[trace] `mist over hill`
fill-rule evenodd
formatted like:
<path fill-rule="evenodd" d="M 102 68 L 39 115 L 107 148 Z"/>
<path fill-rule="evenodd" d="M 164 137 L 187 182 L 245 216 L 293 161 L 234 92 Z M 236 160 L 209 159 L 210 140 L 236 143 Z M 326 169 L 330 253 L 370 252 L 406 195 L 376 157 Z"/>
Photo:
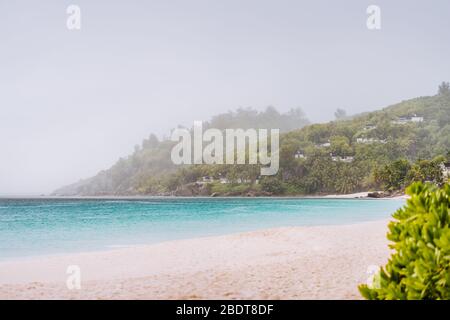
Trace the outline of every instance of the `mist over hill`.
<path fill-rule="evenodd" d="M 272 106 L 261 112 L 251 109 L 241 109 L 216 116 L 204 124 L 204 128 L 217 128 L 223 130 L 227 128 L 280 128 L 283 133 L 280 138 L 280 168 L 276 176 L 260 177 L 260 165 L 191 165 L 175 166 L 170 159 L 171 150 L 175 143 L 169 140 L 160 141 L 153 135 L 143 141 L 142 146 L 136 146 L 134 153 L 126 158 L 121 159 L 112 167 L 91 178 L 56 190 L 54 195 L 182 195 L 186 196 L 205 195 L 298 195 L 332 193 L 347 193 L 383 187 L 379 176 L 382 168 L 400 159 L 412 163 L 419 160 L 446 157 L 450 149 L 450 91 L 444 82 L 435 96 L 420 97 L 400 102 L 381 110 L 348 117 L 341 117 L 329 123 L 307 125 L 308 121 L 299 108 L 280 115 Z"/>
<path fill-rule="evenodd" d="M 180 167 L 173 165 L 170 156 L 171 150 L 175 143 L 167 139 L 159 140 L 156 135 L 151 134 L 148 138 L 144 139 L 141 145 L 136 145 L 134 153 L 125 158 L 119 159 L 117 163 L 107 170 L 101 171 L 95 176 L 61 188 L 55 191 L 53 195 L 116 195 L 155 194 L 167 192 L 165 179 L 175 172 Z M 263 111 L 259 111 L 252 108 L 241 108 L 214 116 L 208 121 L 203 122 L 203 128 L 215 128 L 221 130 L 239 128 L 246 129 L 251 128 L 278 129 L 282 132 L 286 132 L 301 128 L 310 123 L 303 111 L 299 108 L 292 109 L 285 113 L 279 113 L 275 107 L 269 106 Z"/>

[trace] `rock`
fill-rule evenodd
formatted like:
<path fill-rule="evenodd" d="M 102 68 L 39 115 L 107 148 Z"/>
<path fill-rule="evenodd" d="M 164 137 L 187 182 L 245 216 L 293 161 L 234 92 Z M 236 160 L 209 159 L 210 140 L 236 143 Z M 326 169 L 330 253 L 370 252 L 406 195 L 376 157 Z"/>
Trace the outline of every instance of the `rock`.
<path fill-rule="evenodd" d="M 367 195 L 367 197 L 372 198 L 382 198 L 389 197 L 391 193 L 382 191 L 380 192 L 369 192 Z"/>

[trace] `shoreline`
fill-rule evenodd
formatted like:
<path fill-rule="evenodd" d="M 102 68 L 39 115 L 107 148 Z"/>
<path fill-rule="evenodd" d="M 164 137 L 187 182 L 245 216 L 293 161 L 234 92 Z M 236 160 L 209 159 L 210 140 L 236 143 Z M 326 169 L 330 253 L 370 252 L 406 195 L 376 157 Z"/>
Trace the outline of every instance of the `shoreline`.
<path fill-rule="evenodd" d="M 250 235 L 261 232 L 270 233 L 285 229 L 300 229 L 323 228 L 330 228 L 348 226 L 355 226 L 373 223 L 382 222 L 382 221 L 388 223 L 388 220 L 384 219 L 377 219 L 360 222 L 313 225 L 289 226 L 285 226 L 252 230 L 239 232 L 234 232 L 222 234 L 199 236 L 169 240 L 165 240 L 147 243 L 118 244 L 108 245 L 102 248 L 96 248 L 70 251 L 68 252 L 61 252 L 26 255 L 24 256 L 15 256 L 4 258 L 0 258 L 0 272 L 2 264 L 10 263 L 31 262 L 44 259 L 57 259 L 66 258 L 69 256 L 92 254 L 94 255 L 103 254 L 130 249 L 144 249 L 153 246 L 176 243 L 185 241 L 208 240 L 214 240 L 215 238 L 228 237 L 237 237 L 245 235 Z M 1 272 L 0 274 L 0 286 L 2 283 Z"/>
<path fill-rule="evenodd" d="M 98 251 L 41 256 L 0 262 L 0 298 L 5 299 L 236 299 L 360 299 L 356 286 L 365 281 L 367 268 L 371 265 L 383 265 L 387 260 L 389 253 L 386 236 L 388 219 L 369 222 L 341 225 L 319 226 L 285 227 L 218 236 L 179 240 Z M 69 290 L 66 286 L 68 265 L 79 265 L 82 277 L 82 290 Z"/>
<path fill-rule="evenodd" d="M 248 199 L 265 199 L 263 198 L 272 199 L 347 199 L 374 200 L 407 199 L 410 197 L 406 194 L 389 197 L 381 197 L 377 198 L 368 196 L 370 190 L 365 192 L 360 192 L 348 194 L 313 195 L 309 195 L 301 196 L 303 195 L 271 196 L 225 196 L 173 196 L 169 195 L 151 196 L 138 195 L 134 196 L 119 196 L 115 195 L 93 196 L 63 196 L 41 195 L 32 195 L 28 196 L 24 195 L 0 195 L 0 200 L 9 200 L 7 199 L 18 200 L 22 199 L 39 200 L 59 200 L 57 199 L 66 200 L 139 200 L 162 199 L 237 199 L 241 198 Z"/>

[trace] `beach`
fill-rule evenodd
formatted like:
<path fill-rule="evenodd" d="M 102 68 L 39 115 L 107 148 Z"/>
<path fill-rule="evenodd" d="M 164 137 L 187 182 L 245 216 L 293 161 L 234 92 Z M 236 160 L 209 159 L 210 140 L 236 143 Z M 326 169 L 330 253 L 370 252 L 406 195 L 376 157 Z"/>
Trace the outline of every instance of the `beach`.
<path fill-rule="evenodd" d="M 124 247 L 110 250 L 15 259 L 0 262 L 0 299 L 362 299 L 356 286 L 367 281 L 370 266 L 386 264 L 389 255 L 388 242 L 386 238 L 388 219 L 343 225 L 300 227 L 285 227 L 218 236 L 169 241 L 155 244 Z M 78 266 L 80 271 L 81 289 L 68 289 L 66 282 L 69 275 L 65 272 L 69 266 Z"/>

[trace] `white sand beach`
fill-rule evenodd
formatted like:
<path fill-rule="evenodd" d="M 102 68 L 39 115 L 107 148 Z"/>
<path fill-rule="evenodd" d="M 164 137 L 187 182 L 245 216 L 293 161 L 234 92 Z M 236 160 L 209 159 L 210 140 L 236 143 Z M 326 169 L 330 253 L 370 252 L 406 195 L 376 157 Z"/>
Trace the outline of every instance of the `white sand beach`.
<path fill-rule="evenodd" d="M 359 193 L 344 194 L 340 194 L 328 195 L 319 197 L 317 198 L 332 199 L 356 199 L 369 198 L 369 196 L 368 197 L 369 192 L 357 192 Z M 384 197 L 380 199 L 389 199 L 394 200 L 405 199 L 409 199 L 410 197 L 409 195 L 403 194 L 404 195 L 399 195 L 388 197 Z M 381 193 L 384 191 L 375 191 Z M 376 198 L 370 198 L 371 199 L 378 199 Z"/>
<path fill-rule="evenodd" d="M 366 281 L 368 267 L 372 265 L 382 265 L 386 263 L 389 255 L 388 243 L 386 236 L 388 220 L 349 225 L 308 227 L 288 227 L 222 236 L 174 241 L 157 244 L 114 249 L 106 251 L 33 258 L 0 262 L 0 299 L 360 299 L 357 285 Z M 81 289 L 69 290 L 66 285 L 68 265 L 79 265 L 81 272 Z"/>

